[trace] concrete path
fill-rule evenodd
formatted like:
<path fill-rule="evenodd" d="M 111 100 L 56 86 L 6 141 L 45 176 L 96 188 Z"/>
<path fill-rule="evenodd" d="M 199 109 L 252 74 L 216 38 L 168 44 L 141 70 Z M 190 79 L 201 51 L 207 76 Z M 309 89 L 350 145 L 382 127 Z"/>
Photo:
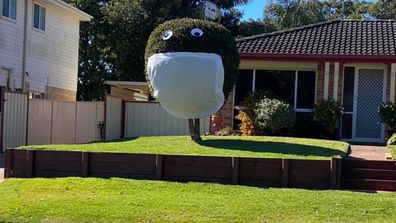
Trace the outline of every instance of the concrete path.
<path fill-rule="evenodd" d="M 381 146 L 377 146 L 357 145 L 351 145 L 351 153 L 349 156 L 350 159 L 354 159 L 373 160 L 387 160 L 389 155 L 389 153 L 386 148 L 387 147 Z"/>

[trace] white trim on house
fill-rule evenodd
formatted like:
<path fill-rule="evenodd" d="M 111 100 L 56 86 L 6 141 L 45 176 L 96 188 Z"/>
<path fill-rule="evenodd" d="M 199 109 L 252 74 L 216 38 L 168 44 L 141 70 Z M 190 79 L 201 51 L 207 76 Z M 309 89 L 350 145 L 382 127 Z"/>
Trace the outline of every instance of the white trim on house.
<path fill-rule="evenodd" d="M 76 14 L 80 21 L 90 21 L 93 17 L 90 15 L 80 10 L 61 0 L 46 0 L 49 2 L 53 4 L 61 7 L 67 10 L 74 12 Z"/>
<path fill-rule="evenodd" d="M 330 62 L 325 62 L 324 79 L 324 93 L 323 97 L 326 101 L 328 99 L 329 87 L 329 80 L 330 66 Z"/>
<path fill-rule="evenodd" d="M 333 99 L 337 101 L 338 97 L 338 90 L 339 78 L 340 68 L 340 64 L 339 62 L 335 62 L 334 67 L 334 78 L 333 95 Z"/>
<path fill-rule="evenodd" d="M 396 77 L 396 63 L 392 63 L 391 66 L 391 72 L 390 93 L 390 102 L 395 103 L 395 93 Z"/>

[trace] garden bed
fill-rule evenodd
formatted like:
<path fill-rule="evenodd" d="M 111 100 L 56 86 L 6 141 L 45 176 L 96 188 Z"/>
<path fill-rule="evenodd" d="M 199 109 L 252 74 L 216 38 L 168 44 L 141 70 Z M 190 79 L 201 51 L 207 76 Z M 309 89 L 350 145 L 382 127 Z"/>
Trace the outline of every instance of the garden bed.
<path fill-rule="evenodd" d="M 391 155 L 394 160 L 396 160 L 396 145 L 389 145 L 387 148 L 390 152 Z"/>
<path fill-rule="evenodd" d="M 342 157 L 346 155 L 349 147 L 348 143 L 336 141 L 313 139 L 282 137 L 238 137 L 234 136 L 226 137 L 219 137 L 209 136 L 203 137 L 203 141 L 199 145 L 191 141 L 190 137 L 182 136 L 171 136 L 169 137 L 142 137 L 124 141 L 114 142 L 64 145 L 45 145 L 21 147 L 24 149 L 47 150 L 79 151 L 94 152 L 129 153 L 159 154 L 168 155 L 186 155 L 221 156 L 227 156 L 271 158 L 303 159 L 329 160 L 333 157 Z"/>

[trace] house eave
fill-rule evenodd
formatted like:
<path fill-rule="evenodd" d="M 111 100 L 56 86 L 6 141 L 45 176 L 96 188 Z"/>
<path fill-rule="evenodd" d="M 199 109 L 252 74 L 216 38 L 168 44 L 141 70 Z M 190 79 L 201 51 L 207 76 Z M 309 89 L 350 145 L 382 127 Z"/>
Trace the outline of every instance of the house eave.
<path fill-rule="evenodd" d="M 61 0 L 47 0 L 51 3 L 58 6 L 70 11 L 76 14 L 77 15 L 79 20 L 85 22 L 91 21 L 93 18 L 94 17 L 76 8 L 65 2 Z"/>
<path fill-rule="evenodd" d="M 240 60 L 279 60 L 288 61 L 286 60 L 295 61 L 328 61 L 349 62 L 353 61 L 366 62 L 394 63 L 396 62 L 396 55 L 336 55 L 330 54 L 322 55 L 324 54 L 319 55 L 315 54 L 283 54 L 261 53 L 240 53 Z"/>

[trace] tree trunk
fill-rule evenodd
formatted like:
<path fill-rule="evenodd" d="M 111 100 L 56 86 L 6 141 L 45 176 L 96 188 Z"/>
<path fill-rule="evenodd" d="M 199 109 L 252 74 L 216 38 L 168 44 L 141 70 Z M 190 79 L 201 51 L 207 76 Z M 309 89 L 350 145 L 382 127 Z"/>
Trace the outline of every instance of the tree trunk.
<path fill-rule="evenodd" d="M 191 138 L 193 141 L 198 143 L 202 140 L 200 134 L 200 121 L 199 119 L 195 119 L 195 123 L 194 124 L 194 119 L 188 119 L 189 129 Z"/>

